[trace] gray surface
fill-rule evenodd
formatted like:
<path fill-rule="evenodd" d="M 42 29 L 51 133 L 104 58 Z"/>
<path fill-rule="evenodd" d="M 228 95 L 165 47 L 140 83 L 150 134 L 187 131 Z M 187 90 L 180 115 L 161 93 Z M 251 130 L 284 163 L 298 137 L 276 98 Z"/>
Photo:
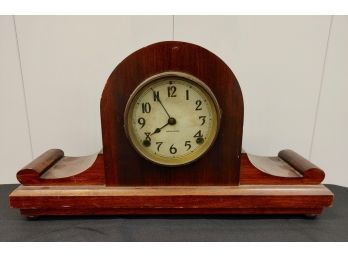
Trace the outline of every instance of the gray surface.
<path fill-rule="evenodd" d="M 18 185 L 0 185 L 1 204 L 0 208 L 0 241 L 348 241 L 348 188 L 332 185 L 327 186 L 335 193 L 334 207 L 324 210 L 322 215 L 317 218 L 304 218 L 300 216 L 193 216 L 166 216 L 136 217 L 132 216 L 120 217 L 91 217 L 69 218 L 43 218 L 36 220 L 28 220 L 20 215 L 18 210 L 10 209 L 8 205 L 8 194 Z"/>

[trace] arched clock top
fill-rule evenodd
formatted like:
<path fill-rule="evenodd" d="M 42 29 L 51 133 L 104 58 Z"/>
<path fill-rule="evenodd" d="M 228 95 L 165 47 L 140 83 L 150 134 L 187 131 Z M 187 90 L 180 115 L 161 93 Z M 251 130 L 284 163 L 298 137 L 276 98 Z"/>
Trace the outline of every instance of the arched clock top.
<path fill-rule="evenodd" d="M 194 185 L 207 185 L 214 184 L 237 185 L 239 181 L 239 171 L 243 124 L 243 99 L 240 87 L 236 78 L 230 68 L 216 55 L 204 48 L 190 43 L 174 41 L 166 41 L 147 46 L 133 53 L 123 60 L 114 70 L 108 79 L 102 94 L 101 103 L 101 115 L 106 176 L 106 181 L 111 185 L 175 185 L 179 184 Z M 183 74 L 196 78 L 209 88 L 217 101 L 222 114 L 219 130 L 213 143 L 201 158 L 178 169 L 174 167 L 164 167 L 156 164 L 141 156 L 123 128 L 126 126 L 123 117 L 129 100 L 136 88 L 150 78 L 160 74 L 170 74 L 174 73 Z M 175 147 L 175 143 L 167 146 Z M 175 152 L 176 147 L 170 149 Z M 183 143 L 190 140 L 184 140 Z"/>

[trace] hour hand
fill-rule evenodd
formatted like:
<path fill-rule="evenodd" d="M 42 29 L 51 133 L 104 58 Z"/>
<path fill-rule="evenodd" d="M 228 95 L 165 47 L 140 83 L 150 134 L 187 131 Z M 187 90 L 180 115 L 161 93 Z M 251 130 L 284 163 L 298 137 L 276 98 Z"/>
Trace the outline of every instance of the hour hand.
<path fill-rule="evenodd" d="M 176 123 L 176 122 L 175 118 L 169 118 L 166 124 L 165 124 L 161 127 L 160 128 L 156 128 L 152 134 L 151 135 L 158 133 L 160 133 L 162 129 L 168 125 L 175 125 Z"/>
<path fill-rule="evenodd" d="M 154 130 L 155 131 L 150 134 L 152 135 L 158 133 L 160 133 L 162 129 L 168 125 L 169 125 L 168 121 L 166 124 L 159 128 L 157 128 Z"/>
<path fill-rule="evenodd" d="M 152 135 L 160 132 L 161 130 L 161 128 L 164 128 L 162 127 L 160 128 L 156 128 L 154 132 L 150 134 Z M 167 124 L 166 123 L 166 125 L 167 125 Z"/>

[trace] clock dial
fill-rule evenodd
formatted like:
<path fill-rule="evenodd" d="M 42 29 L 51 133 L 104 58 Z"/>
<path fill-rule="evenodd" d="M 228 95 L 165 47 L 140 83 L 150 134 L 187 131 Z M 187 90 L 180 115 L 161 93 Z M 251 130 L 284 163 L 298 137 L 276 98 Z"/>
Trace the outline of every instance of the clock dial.
<path fill-rule="evenodd" d="M 187 164 L 195 160 L 204 154 L 213 143 L 217 135 L 220 121 L 220 111 L 216 100 L 213 94 L 205 84 L 197 79 L 189 75 L 181 73 L 163 73 L 145 81 L 139 85 L 128 101 L 125 114 L 125 125 L 126 133 L 135 149 L 144 157 L 149 160 L 159 164 L 171 166 Z"/>

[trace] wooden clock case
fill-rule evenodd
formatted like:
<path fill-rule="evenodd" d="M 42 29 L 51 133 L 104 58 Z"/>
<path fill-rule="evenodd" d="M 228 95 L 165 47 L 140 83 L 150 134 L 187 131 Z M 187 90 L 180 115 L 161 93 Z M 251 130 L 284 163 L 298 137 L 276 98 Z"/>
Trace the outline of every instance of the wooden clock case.
<path fill-rule="evenodd" d="M 333 194 L 321 183 L 325 175 L 323 171 L 291 150 L 282 150 L 277 157 L 262 157 L 249 155 L 241 152 L 244 107 L 242 93 L 236 77 L 226 64 L 214 54 L 199 46 L 184 42 L 168 41 L 154 44 L 143 48 L 135 52 L 122 61 L 111 74 L 103 91 L 100 105 L 103 141 L 103 152 L 85 157 L 66 157 L 60 149 L 49 150 L 34 160 L 17 173 L 17 179 L 22 185 L 10 194 L 10 203 L 13 208 L 18 208 L 25 216 L 70 215 L 154 214 L 294 214 L 319 215 L 325 207 L 332 205 Z M 219 103 L 222 113 L 219 134 L 213 146 L 203 157 L 188 165 L 177 167 L 167 167 L 154 164 L 141 157 L 132 147 L 125 134 L 123 117 L 126 104 L 131 94 L 138 85 L 151 76 L 169 71 L 187 73 L 199 79 L 209 86 Z"/>

